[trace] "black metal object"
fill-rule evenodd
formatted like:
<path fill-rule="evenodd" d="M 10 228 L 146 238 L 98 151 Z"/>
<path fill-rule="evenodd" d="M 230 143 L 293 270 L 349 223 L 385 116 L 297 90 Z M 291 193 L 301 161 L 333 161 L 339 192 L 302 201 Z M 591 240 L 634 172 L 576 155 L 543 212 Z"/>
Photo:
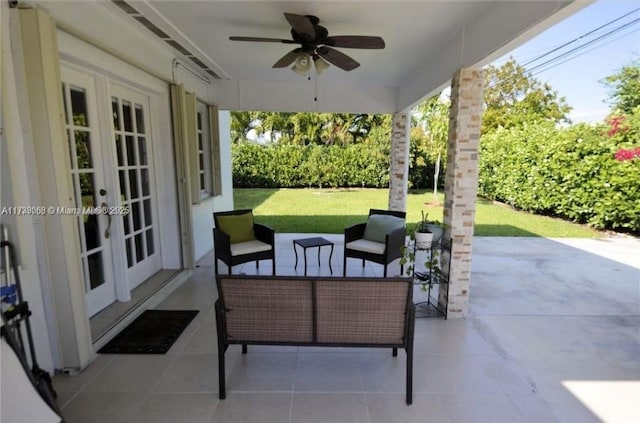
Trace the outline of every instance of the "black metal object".
<path fill-rule="evenodd" d="M 254 222 L 253 226 L 256 239 L 270 245 L 271 250 L 241 255 L 232 255 L 230 237 L 224 232 L 218 228 L 218 216 L 239 215 L 253 212 L 251 209 L 243 209 L 223 212 L 217 212 L 213 214 L 215 226 L 213 230 L 215 258 L 214 256 L 215 268 L 215 274 L 219 274 L 218 265 L 218 259 L 227 265 L 229 274 L 231 274 L 233 266 L 244 263 L 254 261 L 256 262 L 256 268 L 259 268 L 259 260 L 272 260 L 272 273 L 275 277 L 276 266 L 275 259 L 275 231 L 268 226 Z"/>
<path fill-rule="evenodd" d="M 293 240 L 293 247 L 295 255 L 295 262 L 294 269 L 297 269 L 298 259 L 298 255 L 296 245 L 298 245 L 303 249 L 304 267 L 304 276 L 308 275 L 307 274 L 307 262 L 306 249 L 311 248 L 318 247 L 318 266 L 320 266 L 320 251 L 322 246 L 330 246 L 331 248 L 329 258 L 329 268 L 332 275 L 332 270 L 331 261 L 334 248 L 334 243 L 322 237 L 313 237 L 309 238 L 299 239 Z"/>
<path fill-rule="evenodd" d="M 14 247 L 9 241 L 3 239 L 0 243 L 1 256 L 3 260 L 5 279 L 0 300 L 1 306 L 0 314 L 2 319 L 1 333 L 20 361 L 29 379 L 41 397 L 58 416 L 62 415 L 55 399 L 57 395 L 53 387 L 50 374 L 38 366 L 30 321 L 31 312 L 22 292 L 19 272 Z M 23 336 L 22 325 L 26 333 L 26 345 Z M 13 273 L 13 281 L 9 281 L 11 272 Z"/>
<path fill-rule="evenodd" d="M 398 229 L 385 236 L 385 249 L 382 254 L 378 254 L 351 249 L 347 247 L 348 243 L 362 238 L 364 234 L 366 226 L 366 222 L 345 228 L 344 233 L 344 241 L 343 276 L 346 276 L 346 270 L 347 258 L 358 258 L 362 260 L 362 264 L 363 268 L 366 260 L 375 262 L 384 266 L 383 277 L 387 277 L 387 265 L 393 261 L 402 257 L 402 247 L 404 246 L 406 234 L 405 228 Z M 376 209 L 370 209 L 369 216 L 376 214 L 389 215 L 405 219 L 406 212 Z M 400 268 L 400 274 L 403 274 L 403 266 L 401 263 Z"/>
<path fill-rule="evenodd" d="M 448 268 L 445 274 L 440 267 L 442 264 L 442 257 L 445 252 L 450 255 L 451 251 L 452 240 L 446 240 L 442 238 L 436 242 L 431 243 L 429 248 L 418 248 L 415 240 L 413 243 L 414 261 L 418 262 L 416 258 L 418 250 L 427 252 L 427 259 L 433 263 L 423 272 L 416 271 L 416 266 L 414 265 L 413 279 L 416 285 L 427 285 L 427 300 L 415 303 L 418 312 L 417 317 L 446 317 L 446 310 L 440 309 L 438 300 L 433 300 L 431 294 L 435 284 L 440 289 L 447 289 L 448 292 L 451 259 L 448 260 Z M 439 271 L 434 270 L 434 266 L 438 266 Z"/>
<path fill-rule="evenodd" d="M 218 351 L 219 396 L 221 400 L 226 398 L 225 354 L 230 344 L 237 344 L 242 345 L 242 353 L 246 354 L 248 345 L 306 346 L 362 348 L 392 348 L 392 356 L 396 357 L 398 348 L 404 348 L 406 355 L 406 405 L 412 405 L 413 385 L 412 381 L 413 363 L 413 349 L 415 325 L 415 306 L 413 302 L 413 291 L 410 286 L 407 292 L 406 308 L 404 314 L 404 333 L 401 344 L 389 343 L 381 344 L 348 342 L 340 343 L 325 343 L 317 341 L 317 327 L 318 323 L 316 289 L 316 280 L 340 280 L 346 283 L 372 280 L 368 278 L 303 278 L 311 281 L 312 309 L 312 342 L 298 342 L 258 341 L 238 339 L 230 339 L 227 333 L 226 313 L 232 311 L 227 309 L 224 302 L 224 294 L 220 280 L 221 276 L 216 276 L 216 283 L 218 291 L 218 299 L 215 304 Z M 272 279 L 268 277 L 254 276 L 242 276 L 242 278 L 261 279 L 259 278 Z M 300 277 L 281 276 L 277 279 L 293 279 L 300 280 Z M 238 276 L 222 276 L 228 278 L 240 277 Z"/>

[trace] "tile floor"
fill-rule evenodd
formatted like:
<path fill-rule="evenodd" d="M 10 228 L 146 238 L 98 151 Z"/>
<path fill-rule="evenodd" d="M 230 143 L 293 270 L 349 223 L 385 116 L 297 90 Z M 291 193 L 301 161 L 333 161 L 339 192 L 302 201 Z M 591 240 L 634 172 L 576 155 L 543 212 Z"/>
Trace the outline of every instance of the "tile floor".
<path fill-rule="evenodd" d="M 218 401 L 217 388 L 216 333 L 213 306 L 216 297 L 211 254 L 201 259 L 194 275 L 158 307 L 164 309 L 197 308 L 200 312 L 166 355 L 101 355 L 78 376 L 57 376 L 54 382 L 67 423 L 179 422 L 200 423 L 287 423 L 496 422 L 640 422 L 640 240 L 628 238 L 597 240 L 550 240 L 535 238 L 477 238 L 474 245 L 473 269 L 469 317 L 457 320 L 434 318 L 416 320 L 414 384 L 414 404 L 408 408 L 404 401 L 405 358 L 402 350 L 395 359 L 386 350 L 278 347 L 250 347 L 247 356 L 234 347 L 227 352 L 227 400 Z M 302 274 L 301 266 L 294 270 L 293 234 L 278 235 L 277 274 Z M 315 249 L 309 249 L 309 275 L 328 274 L 328 248 L 324 247 L 319 268 Z M 359 261 L 349 260 L 348 275 L 381 275 L 382 267 L 368 262 L 363 270 Z M 334 274 L 342 274 L 341 236 L 325 236 L 337 242 L 332 261 Z M 252 263 L 234 268 L 234 273 L 257 271 Z M 270 273 L 270 264 L 263 261 L 259 272 Z M 397 265 L 389 274 L 399 273 Z"/>

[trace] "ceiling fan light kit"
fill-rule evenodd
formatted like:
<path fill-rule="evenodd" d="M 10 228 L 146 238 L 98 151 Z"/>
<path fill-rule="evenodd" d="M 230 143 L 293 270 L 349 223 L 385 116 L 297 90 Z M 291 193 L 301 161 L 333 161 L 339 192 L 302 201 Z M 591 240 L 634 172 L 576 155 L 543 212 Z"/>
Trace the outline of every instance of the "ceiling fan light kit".
<path fill-rule="evenodd" d="M 346 35 L 340 36 L 329 36 L 328 30 L 324 27 L 319 25 L 320 20 L 315 16 L 283 13 L 291 28 L 292 40 L 271 38 L 230 36 L 230 40 L 235 41 L 266 42 L 275 42 L 285 44 L 300 44 L 300 46 L 287 53 L 274 64 L 272 68 L 283 68 L 292 65 L 291 69 L 298 74 L 305 76 L 311 67 L 311 60 L 313 59 L 317 75 L 321 74 L 332 64 L 346 71 L 350 71 L 360 66 L 358 62 L 335 48 L 374 49 L 385 49 L 385 42 L 381 37 L 375 36 Z"/>
<path fill-rule="evenodd" d="M 318 75 L 322 74 L 324 71 L 330 67 L 330 64 L 326 61 L 320 57 L 316 55 L 313 59 L 314 59 L 314 61 L 316 73 Z"/>
<path fill-rule="evenodd" d="M 295 60 L 294 64 L 291 69 L 298 74 L 304 77 L 311 68 L 311 57 L 305 53 L 302 53 L 297 56 Z"/>

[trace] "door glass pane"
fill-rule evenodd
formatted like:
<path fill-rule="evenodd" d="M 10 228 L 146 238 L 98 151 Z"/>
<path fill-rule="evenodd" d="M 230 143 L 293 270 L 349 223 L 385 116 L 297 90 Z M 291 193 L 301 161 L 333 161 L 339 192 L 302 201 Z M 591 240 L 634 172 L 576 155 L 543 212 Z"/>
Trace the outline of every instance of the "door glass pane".
<path fill-rule="evenodd" d="M 136 123 L 137 133 L 142 134 L 146 133 L 145 132 L 144 119 L 143 109 L 140 105 L 136 105 L 135 110 Z"/>
<path fill-rule="evenodd" d="M 145 225 L 148 226 L 152 225 L 151 208 L 151 201 L 149 200 L 144 200 L 143 205 L 145 221 Z"/>
<path fill-rule="evenodd" d="M 137 202 L 137 201 L 132 203 L 132 211 L 131 215 L 133 220 L 133 227 L 134 231 L 140 230 L 141 226 L 141 217 L 140 202 Z"/>
<path fill-rule="evenodd" d="M 73 125 L 78 126 L 85 127 L 89 127 L 89 122 L 87 110 L 86 99 L 86 95 L 85 91 L 80 89 L 72 88 L 70 91 L 71 106 L 73 114 Z"/>
<path fill-rule="evenodd" d="M 81 216 L 80 218 L 84 220 L 85 236 L 87 248 L 87 251 L 100 247 L 101 243 L 100 232 L 99 224 L 97 215 L 93 214 Z"/>
<path fill-rule="evenodd" d="M 118 101 L 116 98 L 112 98 L 112 114 L 114 129 L 116 130 L 120 130 L 120 115 L 118 105 Z"/>
<path fill-rule="evenodd" d="M 150 192 L 149 191 L 149 173 L 148 169 L 141 169 L 141 180 L 142 196 L 148 196 Z"/>
<path fill-rule="evenodd" d="M 93 167 L 91 151 L 90 136 L 90 132 L 81 130 L 75 130 L 74 133 L 76 149 L 77 161 L 77 167 L 81 169 L 87 169 Z"/>
<path fill-rule="evenodd" d="M 142 233 L 135 235 L 136 260 L 138 262 L 143 261 L 145 257 L 144 252 L 144 242 L 143 235 Z"/>
<path fill-rule="evenodd" d="M 150 229 L 146 231 L 147 249 L 147 255 L 150 256 L 154 254 L 155 253 L 153 231 Z"/>
<path fill-rule="evenodd" d="M 131 233 L 130 228 L 130 218 L 128 213 L 127 215 L 123 215 L 123 222 L 124 232 L 125 234 L 129 234 Z"/>
<path fill-rule="evenodd" d="M 117 165 L 120 167 L 124 166 L 123 156 L 122 149 L 122 139 L 121 135 L 117 134 L 115 136 L 116 149 L 117 161 Z"/>
<path fill-rule="evenodd" d="M 72 139 L 71 132 L 72 131 L 68 130 L 66 131 L 67 137 L 67 141 L 70 159 L 70 162 L 72 170 L 76 168 L 72 146 L 71 141 Z"/>
<path fill-rule="evenodd" d="M 119 180 L 120 190 L 121 200 L 122 202 L 126 202 L 130 198 L 128 193 L 127 186 L 127 172 L 123 170 L 119 171 Z"/>
<path fill-rule="evenodd" d="M 131 199 L 135 199 L 139 197 L 138 187 L 137 176 L 137 171 L 135 170 L 129 170 L 130 195 Z"/>
<path fill-rule="evenodd" d="M 133 131 L 132 120 L 132 118 L 131 113 L 132 115 L 131 103 L 127 101 L 122 101 L 122 115 L 123 119 L 124 131 L 131 132 Z"/>
<path fill-rule="evenodd" d="M 132 253 L 130 245 L 130 238 L 126 239 L 125 240 L 126 250 L 127 260 L 127 264 L 129 268 L 133 266 L 134 264 Z"/>
<path fill-rule="evenodd" d="M 91 289 L 94 289 L 105 283 L 104 278 L 102 252 L 98 252 L 88 256 L 88 262 L 90 285 Z"/>
<path fill-rule="evenodd" d="M 125 143 L 126 147 L 126 161 L 128 166 L 134 166 L 138 163 L 136 163 L 135 150 L 134 137 L 129 135 L 125 137 L 126 141 Z"/>
<path fill-rule="evenodd" d="M 95 193 L 94 180 L 94 172 L 85 172 L 79 174 L 80 185 L 81 191 L 81 206 L 86 207 L 95 207 L 96 202 L 94 198 Z"/>
<path fill-rule="evenodd" d="M 147 165 L 147 156 L 146 145 L 146 141 L 144 137 L 138 137 L 138 145 L 139 159 L 140 165 Z"/>

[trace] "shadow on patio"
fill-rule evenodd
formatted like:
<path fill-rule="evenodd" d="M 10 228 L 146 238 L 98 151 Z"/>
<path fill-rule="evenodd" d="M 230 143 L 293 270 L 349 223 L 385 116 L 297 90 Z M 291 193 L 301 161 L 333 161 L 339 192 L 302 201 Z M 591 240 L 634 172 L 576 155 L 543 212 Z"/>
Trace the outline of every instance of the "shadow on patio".
<path fill-rule="evenodd" d="M 213 306 L 216 297 L 212 253 L 201 260 L 193 276 L 158 307 L 165 309 L 200 309 L 200 313 L 165 356 L 102 355 L 77 377 L 56 377 L 55 383 L 67 422 L 280 422 L 516 422 L 637 421 L 640 417 L 636 399 L 640 389 L 640 285 L 640 240 L 629 238 L 594 240 L 527 238 L 475 238 L 470 313 L 465 320 L 417 319 L 416 328 L 413 406 L 404 405 L 404 352 L 395 358 L 385 350 L 281 347 L 249 347 L 249 353 L 241 356 L 239 347 L 228 353 L 227 400 L 217 400 L 216 334 Z M 277 274 L 302 274 L 301 265 L 295 271 L 292 240 L 309 234 L 277 234 Z M 332 262 L 334 274 L 342 274 L 342 235 L 322 235 L 336 243 Z M 323 249 L 319 267 L 312 251 L 308 271 L 309 275 L 329 275 L 327 249 Z M 363 270 L 358 260 L 349 263 L 349 275 L 381 275 L 382 267 L 368 262 Z M 234 272 L 255 273 L 255 265 L 250 263 L 234 268 Z M 259 271 L 270 275 L 270 264 L 262 263 Z M 390 266 L 390 274 L 398 274 L 399 266 Z"/>

